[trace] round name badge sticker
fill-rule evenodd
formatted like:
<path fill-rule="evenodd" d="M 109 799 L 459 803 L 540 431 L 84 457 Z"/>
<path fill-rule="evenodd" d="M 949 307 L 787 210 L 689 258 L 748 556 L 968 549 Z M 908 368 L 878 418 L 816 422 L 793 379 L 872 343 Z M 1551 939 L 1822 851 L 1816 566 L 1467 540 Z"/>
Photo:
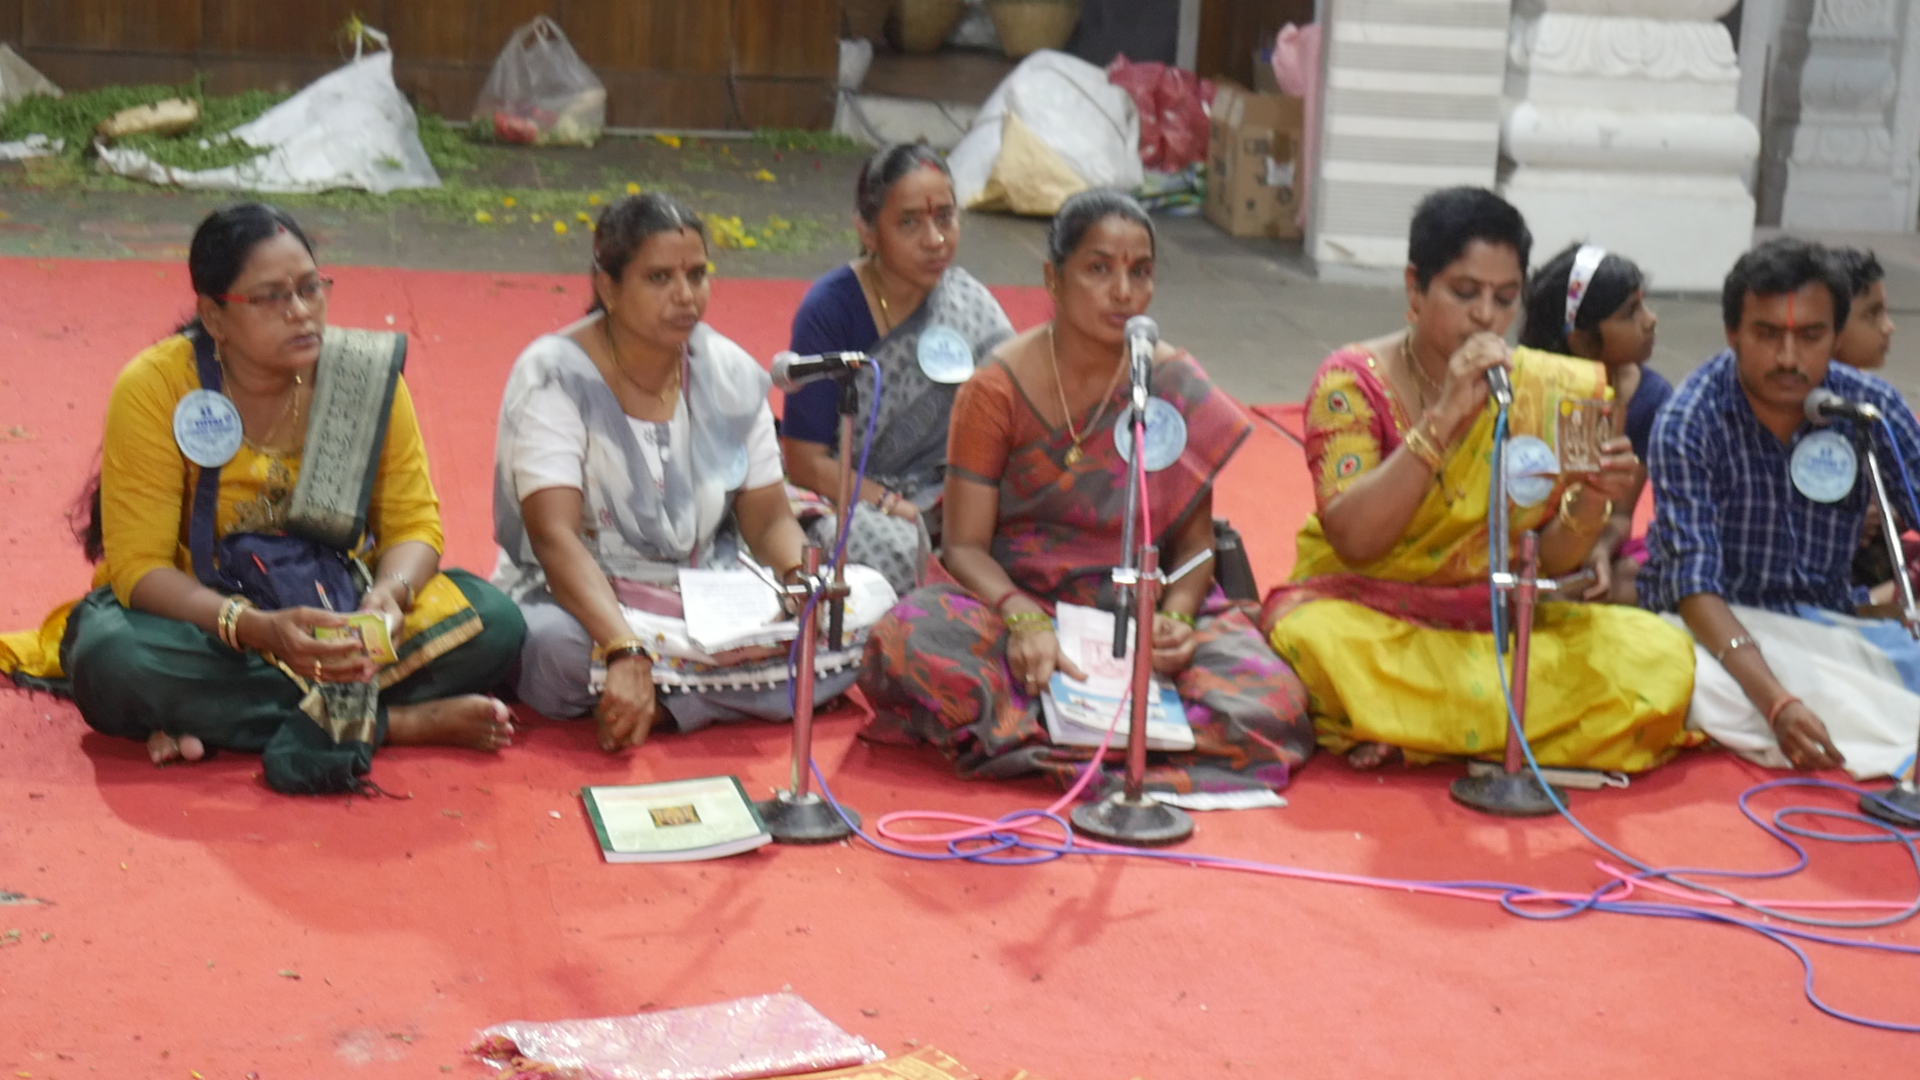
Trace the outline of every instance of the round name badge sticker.
<path fill-rule="evenodd" d="M 173 416 L 173 430 L 176 441 L 186 459 L 204 468 L 222 467 L 235 456 L 243 442 L 243 429 L 240 414 L 232 401 L 221 393 L 197 388 L 184 396 L 176 406 Z"/>
<path fill-rule="evenodd" d="M 1516 506 L 1531 508 L 1544 503 L 1552 493 L 1559 471 L 1559 461 L 1553 450 L 1540 438 L 1529 435 L 1511 437 L 1506 444 L 1504 462 L 1509 497 Z"/>
<path fill-rule="evenodd" d="M 1794 449 L 1790 462 L 1790 476 L 1795 487 L 1810 500 L 1822 503 L 1835 503 L 1845 498 L 1852 490 L 1857 478 L 1857 455 L 1853 447 L 1845 437 L 1834 431 L 1816 431 L 1804 437 Z"/>
<path fill-rule="evenodd" d="M 943 325 L 932 326 L 920 336 L 917 347 L 918 362 L 924 374 L 931 380 L 937 383 L 952 385 L 966 382 L 975 369 L 973 349 L 958 331 Z"/>
<path fill-rule="evenodd" d="M 1179 459 L 1187 445 L 1188 431 L 1183 417 L 1176 408 L 1162 398 L 1149 398 L 1145 414 L 1145 469 L 1150 472 L 1162 471 Z M 1128 404 L 1117 416 L 1113 430 L 1115 445 L 1122 459 L 1130 463 L 1133 450 L 1132 420 L 1133 408 Z"/>

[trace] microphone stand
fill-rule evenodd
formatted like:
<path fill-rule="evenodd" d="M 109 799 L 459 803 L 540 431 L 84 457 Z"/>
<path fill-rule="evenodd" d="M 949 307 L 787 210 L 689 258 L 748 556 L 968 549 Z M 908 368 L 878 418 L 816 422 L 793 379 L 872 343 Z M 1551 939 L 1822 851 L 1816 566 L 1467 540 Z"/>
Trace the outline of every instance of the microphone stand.
<path fill-rule="evenodd" d="M 1530 818 L 1557 812 L 1548 787 L 1526 764 L 1523 749 L 1531 631 L 1537 594 L 1540 590 L 1557 591 L 1563 583 L 1538 578 L 1538 533 L 1529 531 L 1520 537 L 1520 572 L 1513 574 L 1509 540 L 1510 509 L 1506 468 L 1506 435 L 1493 448 L 1493 533 L 1489 585 L 1496 598 L 1511 596 L 1512 611 L 1509 620 L 1502 601 L 1493 606 L 1495 642 L 1506 640 L 1509 627 L 1512 631 L 1513 672 L 1510 687 L 1511 701 L 1503 771 L 1455 779 L 1449 787 L 1451 796 L 1464 806 L 1497 816 Z M 1506 404 L 1501 403 L 1496 430 L 1505 432 Z M 1564 806 L 1567 794 L 1557 787 L 1550 790 Z"/>
<path fill-rule="evenodd" d="M 1133 544 L 1140 482 L 1144 474 L 1145 407 L 1137 405 L 1132 413 L 1131 432 L 1134 448 L 1128 474 L 1127 514 L 1123 521 L 1122 563 L 1112 573 L 1117 597 L 1114 657 L 1124 657 L 1127 598 L 1133 601 L 1134 652 L 1125 775 L 1122 789 L 1097 802 L 1081 804 L 1070 813 L 1073 827 L 1103 840 L 1134 846 L 1160 846 L 1180 842 L 1192 834 L 1195 825 L 1186 811 L 1159 802 L 1145 792 L 1146 734 L 1151 688 L 1151 634 L 1159 593 L 1165 580 L 1159 569 L 1158 554 L 1149 537 L 1142 537 L 1137 552 Z M 1144 395 L 1136 382 L 1136 403 Z M 1095 759 L 1088 768 L 1101 768 L 1101 762 Z"/>
<path fill-rule="evenodd" d="M 1898 524 L 1875 446 L 1870 423 L 1858 423 L 1854 438 L 1863 452 L 1885 542 L 1895 574 L 1901 605 L 1902 621 L 1910 633 L 1920 639 L 1920 609 L 1916 608 L 1915 595 L 1905 562 Z M 1920 747 L 1916 747 L 1916 769 L 1910 769 L 1905 777 L 1897 778 L 1895 786 L 1882 792 L 1864 792 L 1859 799 L 1860 809 L 1870 816 L 1903 828 L 1920 828 L 1920 786 L 1915 786 L 1916 772 L 1920 770 Z"/>
<path fill-rule="evenodd" d="M 845 601 L 850 593 L 845 577 L 844 559 L 835 561 L 832 580 L 819 581 L 820 549 L 809 543 L 804 556 L 805 581 L 781 587 L 782 594 L 796 600 L 805 614 L 799 629 L 793 729 L 794 739 L 789 788 L 755 804 L 774 839 L 780 843 L 817 844 L 843 839 L 859 826 L 860 816 L 843 805 L 838 810 L 810 790 L 811 732 L 814 710 L 815 665 L 821 601 L 826 604 L 829 646 L 836 651 L 843 646 Z M 858 493 L 854 487 L 854 430 L 859 401 L 852 370 L 832 375 L 838 387 L 839 496 L 837 513 L 836 548 L 850 529 Z"/>

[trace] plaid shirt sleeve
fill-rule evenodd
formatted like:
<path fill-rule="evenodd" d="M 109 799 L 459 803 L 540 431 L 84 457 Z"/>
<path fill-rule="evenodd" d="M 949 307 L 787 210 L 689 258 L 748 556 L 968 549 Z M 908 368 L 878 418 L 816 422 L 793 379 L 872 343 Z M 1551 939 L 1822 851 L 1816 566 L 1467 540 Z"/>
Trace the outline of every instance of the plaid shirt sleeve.
<path fill-rule="evenodd" d="M 1913 487 L 1916 478 L 1920 478 L 1920 422 L 1896 393 L 1891 402 L 1881 406 L 1893 433 L 1899 464 L 1885 463 L 1893 468 L 1884 468 L 1896 514 L 1908 529 L 1920 529 L 1920 522 L 1913 521 L 1913 499 L 1920 494 Z"/>
<path fill-rule="evenodd" d="M 1647 538 L 1654 551 L 1649 574 L 1642 577 L 1645 606 L 1656 611 L 1675 611 L 1685 597 L 1702 593 L 1724 594 L 1722 543 L 1717 515 L 1713 468 L 1725 456 L 1716 450 L 1697 409 L 1670 407 L 1682 403 L 1677 400 L 1661 411 L 1651 434 L 1648 472 L 1655 494 L 1657 519 Z"/>

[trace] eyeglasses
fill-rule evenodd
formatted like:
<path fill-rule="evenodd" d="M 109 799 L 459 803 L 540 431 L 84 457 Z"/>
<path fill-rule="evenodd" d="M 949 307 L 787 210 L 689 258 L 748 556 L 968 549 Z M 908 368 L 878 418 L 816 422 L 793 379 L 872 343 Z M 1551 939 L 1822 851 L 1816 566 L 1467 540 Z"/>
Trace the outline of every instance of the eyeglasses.
<path fill-rule="evenodd" d="M 333 284 L 333 279 L 317 275 L 303 280 L 290 289 L 281 287 L 253 295 L 233 294 L 215 294 L 211 298 L 220 302 L 245 304 L 263 315 L 279 314 L 283 316 L 291 313 L 293 302 L 296 298 L 307 308 L 324 307 Z"/>

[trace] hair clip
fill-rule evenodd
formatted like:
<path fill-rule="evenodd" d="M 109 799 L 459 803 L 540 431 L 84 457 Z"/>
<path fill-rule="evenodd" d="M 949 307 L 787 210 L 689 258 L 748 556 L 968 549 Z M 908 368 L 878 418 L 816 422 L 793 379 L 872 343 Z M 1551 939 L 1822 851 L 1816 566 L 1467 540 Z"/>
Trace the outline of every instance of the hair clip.
<path fill-rule="evenodd" d="M 1583 244 L 1574 257 L 1568 280 L 1565 313 L 1565 330 L 1569 338 L 1574 331 L 1576 316 L 1593 277 L 1607 255 L 1606 249 L 1597 245 Z"/>

